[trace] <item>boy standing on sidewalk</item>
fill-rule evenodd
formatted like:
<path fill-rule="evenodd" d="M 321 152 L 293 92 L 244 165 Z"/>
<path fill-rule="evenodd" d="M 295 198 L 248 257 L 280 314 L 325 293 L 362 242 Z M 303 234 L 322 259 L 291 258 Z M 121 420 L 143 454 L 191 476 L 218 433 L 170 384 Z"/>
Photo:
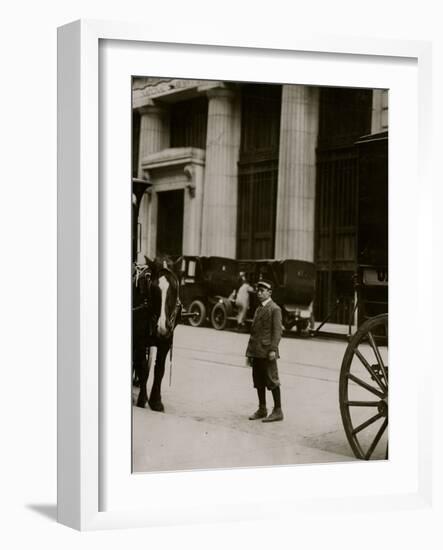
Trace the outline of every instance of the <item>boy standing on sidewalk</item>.
<path fill-rule="evenodd" d="M 253 384 L 258 394 L 259 406 L 257 410 L 249 419 L 253 420 L 260 419 L 264 422 L 271 422 L 284 420 L 281 406 L 280 385 L 277 364 L 277 360 L 279 356 L 278 347 L 282 334 L 282 315 L 280 307 L 271 299 L 272 289 L 272 282 L 262 280 L 257 283 L 257 293 L 260 304 L 255 313 L 251 328 L 251 333 L 246 352 L 249 361 L 252 367 Z M 266 398 L 266 388 L 272 392 L 274 403 L 273 411 L 267 417 Z"/>

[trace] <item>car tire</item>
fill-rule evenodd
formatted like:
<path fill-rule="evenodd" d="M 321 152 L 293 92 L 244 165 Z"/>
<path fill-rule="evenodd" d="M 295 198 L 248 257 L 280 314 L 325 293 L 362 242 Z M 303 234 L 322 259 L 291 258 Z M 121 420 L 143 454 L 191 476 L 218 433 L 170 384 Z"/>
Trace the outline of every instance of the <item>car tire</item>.
<path fill-rule="evenodd" d="M 296 323 L 294 319 L 284 310 L 283 311 L 282 321 L 283 327 L 286 331 L 291 331 L 291 330 L 294 326 Z"/>
<path fill-rule="evenodd" d="M 211 314 L 211 323 L 213 327 L 217 330 L 223 330 L 226 328 L 228 320 L 228 316 L 225 305 L 222 303 L 217 303 L 213 308 Z"/>
<path fill-rule="evenodd" d="M 188 321 L 190 325 L 194 327 L 198 327 L 202 326 L 205 322 L 206 318 L 206 307 L 204 303 L 200 300 L 195 300 L 190 304 L 189 311 L 191 313 L 196 313 L 199 315 L 194 317 L 189 317 Z"/>

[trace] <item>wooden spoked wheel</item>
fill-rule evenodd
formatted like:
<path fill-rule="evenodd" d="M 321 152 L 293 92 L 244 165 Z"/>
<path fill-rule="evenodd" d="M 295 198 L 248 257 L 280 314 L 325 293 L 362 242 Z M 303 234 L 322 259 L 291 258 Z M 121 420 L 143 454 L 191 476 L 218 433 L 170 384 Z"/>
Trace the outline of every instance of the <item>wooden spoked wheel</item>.
<path fill-rule="evenodd" d="M 388 458 L 388 314 L 382 314 L 369 319 L 363 323 L 352 337 L 349 343 L 342 361 L 339 386 L 339 394 L 341 414 L 344 428 L 348 441 L 356 457 L 364 460 Z"/>

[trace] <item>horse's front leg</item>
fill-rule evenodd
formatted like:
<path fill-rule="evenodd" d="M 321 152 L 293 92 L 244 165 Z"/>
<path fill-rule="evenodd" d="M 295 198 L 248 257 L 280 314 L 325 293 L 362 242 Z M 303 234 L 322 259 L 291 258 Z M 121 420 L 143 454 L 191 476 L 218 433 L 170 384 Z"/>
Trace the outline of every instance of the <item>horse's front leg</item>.
<path fill-rule="evenodd" d="M 155 411 L 164 412 L 164 406 L 161 399 L 161 386 L 165 371 L 166 358 L 171 345 L 169 338 L 168 340 L 158 342 L 157 353 L 154 369 L 154 379 L 149 400 L 150 408 Z"/>
<path fill-rule="evenodd" d="M 137 401 L 137 406 L 143 408 L 145 407 L 147 400 L 147 383 L 149 372 L 149 366 L 148 362 L 146 358 L 146 347 L 144 343 L 135 346 L 133 351 L 134 355 L 134 363 L 135 371 L 137 378 L 139 382 L 140 390 Z"/>

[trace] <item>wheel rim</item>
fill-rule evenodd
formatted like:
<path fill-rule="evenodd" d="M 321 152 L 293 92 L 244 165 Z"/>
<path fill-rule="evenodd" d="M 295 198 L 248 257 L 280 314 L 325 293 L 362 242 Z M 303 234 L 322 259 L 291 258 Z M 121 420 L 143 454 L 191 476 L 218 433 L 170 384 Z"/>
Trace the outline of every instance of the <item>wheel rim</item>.
<path fill-rule="evenodd" d="M 365 321 L 351 339 L 346 350 L 343 360 L 340 375 L 340 407 L 343 424 L 348 441 L 356 457 L 365 460 L 387 458 L 388 429 L 388 317 L 386 313 Z"/>
<path fill-rule="evenodd" d="M 198 315 L 189 319 L 189 323 L 194 327 L 198 327 L 202 325 L 205 319 L 205 308 L 203 303 L 199 301 L 196 301 L 191 304 L 190 308 L 190 312 L 193 313 L 197 313 Z"/>
<path fill-rule="evenodd" d="M 213 310 L 212 315 L 212 323 L 215 329 L 221 330 L 224 328 L 226 321 L 226 316 L 224 311 L 223 308 L 218 305 L 216 305 Z"/>

